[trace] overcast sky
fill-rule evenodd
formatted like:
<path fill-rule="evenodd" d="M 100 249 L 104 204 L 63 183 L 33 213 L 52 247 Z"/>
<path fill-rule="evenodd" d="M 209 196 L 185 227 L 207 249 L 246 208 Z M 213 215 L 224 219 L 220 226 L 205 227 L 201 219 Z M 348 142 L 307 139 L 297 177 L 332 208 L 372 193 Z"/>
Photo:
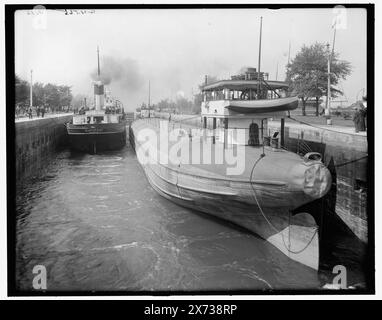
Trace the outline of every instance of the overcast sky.
<path fill-rule="evenodd" d="M 34 81 L 71 85 L 74 94 L 82 93 L 92 95 L 91 74 L 96 67 L 96 47 L 100 46 L 101 74 L 104 67 L 112 70 L 114 77 L 109 85 L 112 93 L 123 101 L 126 110 L 133 110 L 148 99 L 148 82 L 151 81 L 151 101 L 155 103 L 166 97 L 175 99 L 178 94 L 190 97 L 192 92 L 196 92 L 206 73 L 223 79 L 235 74 L 244 66 L 257 67 L 260 16 L 263 16 L 262 59 L 262 71 L 270 72 L 270 78 L 275 79 L 278 64 L 278 80 L 284 80 L 290 40 L 292 59 L 302 46 L 320 42 L 331 42 L 333 35 L 332 22 L 334 14 L 332 9 L 205 9 L 139 10 L 97 10 L 93 13 L 68 15 L 61 11 L 47 11 L 46 28 L 40 28 L 36 16 L 24 11 L 18 11 L 15 18 L 16 74 L 28 81 L 32 68 Z M 353 102 L 360 90 L 366 86 L 366 12 L 362 9 L 346 9 L 346 28 L 337 30 L 335 49 L 342 59 L 350 61 L 354 71 L 340 86 L 349 102 Z"/>

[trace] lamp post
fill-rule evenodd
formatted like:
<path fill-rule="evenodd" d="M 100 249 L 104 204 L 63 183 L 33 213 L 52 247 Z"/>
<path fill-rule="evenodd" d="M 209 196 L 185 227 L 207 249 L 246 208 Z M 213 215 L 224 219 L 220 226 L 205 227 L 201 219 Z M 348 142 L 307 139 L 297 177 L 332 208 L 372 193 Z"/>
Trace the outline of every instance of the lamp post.
<path fill-rule="evenodd" d="M 331 125 L 332 123 L 330 111 L 331 95 L 330 85 L 331 67 L 331 61 L 334 56 L 334 49 L 336 37 L 336 28 L 337 30 L 336 23 L 333 26 L 334 29 L 333 34 L 333 38 L 332 49 L 330 52 L 330 46 L 331 45 L 327 44 L 328 58 L 328 79 L 327 98 L 327 103 L 325 111 L 325 115 L 327 119 L 327 125 Z"/>
<path fill-rule="evenodd" d="M 31 70 L 30 74 L 31 72 L 30 80 L 31 78 L 30 83 L 30 106 L 32 109 L 33 105 L 33 82 L 32 78 L 33 70 Z"/>
<path fill-rule="evenodd" d="M 330 72 L 331 63 L 331 59 L 330 46 L 331 45 L 327 44 L 328 62 L 328 68 L 327 87 L 327 95 L 325 113 L 326 121 L 327 125 L 331 125 L 332 123 L 330 112 L 330 105 L 331 95 L 330 84 L 331 86 L 330 79 L 331 70 Z"/>

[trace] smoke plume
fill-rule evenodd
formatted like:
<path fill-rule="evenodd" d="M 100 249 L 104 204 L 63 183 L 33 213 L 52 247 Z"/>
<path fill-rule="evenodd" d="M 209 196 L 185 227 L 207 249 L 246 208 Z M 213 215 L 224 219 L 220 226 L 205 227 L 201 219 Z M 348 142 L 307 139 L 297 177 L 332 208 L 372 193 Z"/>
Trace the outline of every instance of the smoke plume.
<path fill-rule="evenodd" d="M 95 81 L 100 79 L 105 85 L 114 84 L 123 87 L 130 92 L 137 90 L 143 85 L 143 77 L 139 69 L 138 63 L 134 60 L 129 58 L 119 59 L 109 56 L 105 56 L 100 62 L 100 77 L 98 77 L 97 72 L 97 68 L 95 68 L 91 74 L 91 78 Z"/>
<path fill-rule="evenodd" d="M 142 88 L 145 82 L 142 72 L 137 61 L 129 58 L 117 58 L 109 56 L 104 56 L 100 61 L 100 77 L 98 77 L 97 67 L 91 73 L 91 78 L 95 81 L 100 80 L 111 89 L 112 96 L 123 102 L 126 110 L 138 108 L 137 101 L 141 101 L 142 92 Z"/>

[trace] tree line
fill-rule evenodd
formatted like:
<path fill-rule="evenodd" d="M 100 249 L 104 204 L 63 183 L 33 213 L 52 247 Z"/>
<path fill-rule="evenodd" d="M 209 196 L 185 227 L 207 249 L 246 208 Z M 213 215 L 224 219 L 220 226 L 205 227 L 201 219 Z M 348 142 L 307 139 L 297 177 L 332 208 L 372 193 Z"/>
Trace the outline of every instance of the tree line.
<path fill-rule="evenodd" d="M 330 72 L 330 92 L 331 98 L 336 98 L 344 93 L 336 87 L 341 80 L 345 80 L 352 71 L 352 67 L 349 61 L 339 60 L 339 53 L 329 51 L 327 46 L 323 43 L 316 43 L 310 46 L 303 46 L 300 50 L 287 66 L 287 72 L 286 81 L 288 82 L 291 95 L 296 95 L 301 99 L 302 105 L 302 115 L 305 116 L 306 114 L 305 108 L 308 100 L 315 99 L 315 115 L 319 116 L 319 102 L 321 97 L 328 95 L 328 88 L 327 84 L 328 78 L 328 61 L 329 55 L 331 55 Z"/>
<path fill-rule="evenodd" d="M 66 108 L 71 105 L 73 97 L 71 91 L 71 87 L 64 85 L 57 85 L 49 83 L 45 84 L 37 82 L 33 84 L 32 92 L 33 96 L 32 98 L 33 106 L 41 106 L 50 107 L 54 111 L 61 111 L 64 107 Z M 22 79 L 16 75 L 15 80 L 15 98 L 16 106 L 25 107 L 23 108 L 29 107 L 30 103 L 30 83 Z"/>

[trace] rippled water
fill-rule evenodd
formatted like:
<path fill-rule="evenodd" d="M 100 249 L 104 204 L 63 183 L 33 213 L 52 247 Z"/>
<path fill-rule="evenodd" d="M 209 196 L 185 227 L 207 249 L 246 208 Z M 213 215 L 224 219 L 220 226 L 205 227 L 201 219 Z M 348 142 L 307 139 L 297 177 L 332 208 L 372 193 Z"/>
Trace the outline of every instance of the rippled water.
<path fill-rule="evenodd" d="M 179 291 L 194 290 L 224 290 L 313 289 L 320 288 L 331 276 L 323 271 L 318 274 L 309 268 L 290 260 L 267 242 L 232 225 L 176 205 L 158 195 L 149 185 L 132 149 L 127 147 L 119 151 L 93 155 L 73 153 L 68 150 L 60 152 L 47 169 L 47 173 L 42 178 L 33 180 L 20 187 L 17 199 L 17 285 L 20 290 L 32 290 L 32 270 L 35 265 L 45 265 L 48 275 L 48 290 L 175 290 Z M 355 282 L 362 281 L 362 277 L 356 272 Z"/>

